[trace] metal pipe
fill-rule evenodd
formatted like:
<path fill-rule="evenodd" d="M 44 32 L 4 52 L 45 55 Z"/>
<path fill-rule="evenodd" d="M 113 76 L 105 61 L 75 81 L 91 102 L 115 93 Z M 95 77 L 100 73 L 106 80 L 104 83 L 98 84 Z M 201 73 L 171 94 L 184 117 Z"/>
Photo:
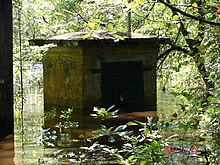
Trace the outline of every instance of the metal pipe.
<path fill-rule="evenodd" d="M 127 17 L 127 35 L 130 39 L 131 37 L 131 9 L 129 9 Z M 128 5 L 131 1 L 132 0 L 128 0 Z"/>

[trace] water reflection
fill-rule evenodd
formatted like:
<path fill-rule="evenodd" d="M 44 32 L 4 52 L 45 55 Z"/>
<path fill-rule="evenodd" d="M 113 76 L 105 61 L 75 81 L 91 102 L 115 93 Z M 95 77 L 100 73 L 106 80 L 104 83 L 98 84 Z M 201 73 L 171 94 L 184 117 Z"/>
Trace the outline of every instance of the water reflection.
<path fill-rule="evenodd" d="M 14 137 L 13 135 L 9 135 L 5 137 L 0 139 L 0 165 L 13 165 L 15 164 L 13 159 L 14 157 Z"/>
<path fill-rule="evenodd" d="M 44 148 L 40 141 L 40 134 L 42 133 L 43 117 L 43 98 L 42 91 L 37 88 L 31 88 L 26 91 L 27 93 L 25 100 L 23 115 L 23 126 L 22 123 L 22 118 L 20 114 L 22 114 L 20 110 L 15 109 L 15 128 L 14 132 L 15 134 L 14 138 L 15 142 L 15 155 L 14 160 L 16 165 L 24 165 L 37 164 L 38 160 L 39 157 L 43 157 L 44 155 Z"/>
<path fill-rule="evenodd" d="M 39 161 L 43 160 L 43 158 L 56 151 L 51 148 L 44 148 L 41 137 L 43 131 L 42 127 L 44 123 L 43 100 L 43 92 L 38 88 L 34 88 L 28 89 L 25 101 L 23 116 L 23 128 L 22 128 L 20 112 L 19 110 L 15 110 L 15 128 L 14 133 L 15 131 L 14 142 L 15 150 L 8 153 L 12 157 L 7 157 L 0 160 L 8 162 L 6 163 L 0 162 L 0 165 L 8 165 L 13 164 L 13 155 L 15 152 L 14 160 L 14 164 L 19 165 L 23 165 L 38 164 Z M 172 114 L 176 107 L 175 104 L 174 98 L 167 94 L 163 93 L 159 91 L 158 96 L 158 114 L 162 113 L 168 115 Z M 49 158 L 47 163 L 50 164 L 54 164 L 57 160 L 51 158 L 51 163 Z M 139 117 L 143 117 L 143 114 L 138 113 L 133 115 L 135 115 Z M 152 113 L 154 117 L 156 113 Z M 4 155 L 1 152 L 0 155 Z M 124 118 L 123 114 L 121 117 Z M 135 116 L 130 116 L 133 117 Z"/>
<path fill-rule="evenodd" d="M 163 116 L 170 118 L 173 112 L 176 112 L 178 108 L 177 105 L 177 98 L 169 93 L 169 91 L 163 92 L 162 90 L 158 90 L 157 93 L 157 113 L 161 115 L 165 115 Z"/>

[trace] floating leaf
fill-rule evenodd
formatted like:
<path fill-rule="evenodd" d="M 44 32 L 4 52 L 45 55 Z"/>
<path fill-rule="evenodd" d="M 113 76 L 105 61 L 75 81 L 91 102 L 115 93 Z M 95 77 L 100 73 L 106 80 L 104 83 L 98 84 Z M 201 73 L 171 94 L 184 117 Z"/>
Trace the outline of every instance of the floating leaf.
<path fill-rule="evenodd" d="M 206 99 L 209 101 L 213 100 L 212 99 L 212 96 L 210 96 Z"/>
<path fill-rule="evenodd" d="M 101 22 L 100 19 L 94 19 L 94 22 L 99 23 Z"/>
<path fill-rule="evenodd" d="M 182 24 L 178 23 L 175 25 L 179 28 L 182 26 L 180 25 Z"/>

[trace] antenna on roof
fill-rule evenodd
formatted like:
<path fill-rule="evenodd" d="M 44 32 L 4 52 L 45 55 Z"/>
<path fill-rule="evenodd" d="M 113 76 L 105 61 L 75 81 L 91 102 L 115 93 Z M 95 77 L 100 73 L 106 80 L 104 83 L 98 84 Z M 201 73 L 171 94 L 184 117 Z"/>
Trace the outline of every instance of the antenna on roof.
<path fill-rule="evenodd" d="M 131 9 L 128 10 L 127 21 L 127 35 L 130 39 L 131 37 Z M 128 0 L 128 5 L 131 1 L 132 0 Z"/>

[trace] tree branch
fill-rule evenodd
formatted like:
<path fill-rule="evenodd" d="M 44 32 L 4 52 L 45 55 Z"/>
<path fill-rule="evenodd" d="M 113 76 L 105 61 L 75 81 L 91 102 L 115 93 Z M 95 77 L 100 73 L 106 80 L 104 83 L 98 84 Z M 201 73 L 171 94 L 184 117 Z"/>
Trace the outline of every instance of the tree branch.
<path fill-rule="evenodd" d="M 158 0 L 158 2 L 159 2 L 170 8 L 170 9 L 175 11 L 183 15 L 191 18 L 202 22 L 205 23 L 212 25 L 219 26 L 220 26 L 220 22 L 212 22 L 196 16 L 192 15 L 181 10 L 175 7 L 168 3 L 163 1 L 164 0 Z"/>
<path fill-rule="evenodd" d="M 89 22 L 73 7 L 75 6 L 73 6 L 70 4 L 69 4 L 72 8 L 75 13 L 86 23 L 88 24 Z M 99 26 L 107 27 L 107 24 L 102 22 L 98 23 L 101 25 Z"/>
<path fill-rule="evenodd" d="M 180 51 L 184 53 L 189 53 L 189 51 L 188 50 L 176 45 L 171 45 L 171 48 L 168 49 L 161 53 L 157 59 L 157 61 L 158 61 L 165 56 L 175 50 Z"/>
<path fill-rule="evenodd" d="M 157 68 L 157 69 L 160 68 L 160 67 L 165 60 L 171 52 L 175 50 L 180 51 L 184 53 L 189 53 L 189 51 L 188 50 L 176 45 L 171 45 L 171 48 L 168 49 L 161 53 L 157 59 L 157 63 L 160 59 L 162 59 L 160 63 Z"/>
<path fill-rule="evenodd" d="M 147 19 L 150 14 L 150 13 L 153 9 L 156 3 L 155 1 L 149 10 L 148 9 L 148 14 L 143 18 L 137 22 L 135 28 L 133 28 L 133 32 L 134 31 L 137 29 L 141 22 L 142 22 L 146 19 Z"/>
<path fill-rule="evenodd" d="M 174 50 L 172 47 L 168 49 L 161 53 L 157 59 L 157 61 L 158 61 L 163 58 L 165 57 Z"/>

